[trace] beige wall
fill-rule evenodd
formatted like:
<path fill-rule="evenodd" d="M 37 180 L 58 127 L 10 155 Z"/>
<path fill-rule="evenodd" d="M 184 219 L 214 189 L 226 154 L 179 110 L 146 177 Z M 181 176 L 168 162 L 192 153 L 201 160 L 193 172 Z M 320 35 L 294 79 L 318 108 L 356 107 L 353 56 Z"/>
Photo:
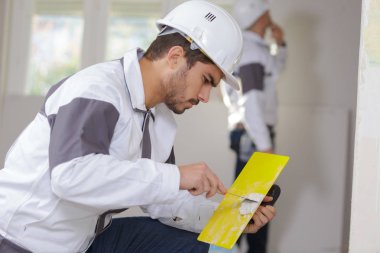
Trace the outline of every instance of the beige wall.
<path fill-rule="evenodd" d="M 284 27 L 288 44 L 289 58 L 287 67 L 279 82 L 280 121 L 278 126 L 277 151 L 292 157 L 279 179 L 283 192 L 278 204 L 278 218 L 272 223 L 269 249 L 269 253 L 302 253 L 347 252 L 348 244 L 354 128 L 355 114 L 360 25 L 360 1 L 354 0 L 343 1 L 339 0 L 310 1 L 298 0 L 273 0 L 273 19 Z M 226 121 L 223 117 L 227 114 L 220 100 L 214 98 L 209 105 L 203 105 L 194 112 L 188 113 L 178 118 L 180 130 L 178 138 L 177 151 L 177 160 L 186 162 L 204 160 L 221 175 L 228 184 L 232 179 L 234 157 L 225 139 L 229 134 L 225 131 Z"/>
<path fill-rule="evenodd" d="M 7 48 L 8 44 L 8 38 L 9 33 L 8 29 L 5 29 L 9 26 L 9 22 L 10 22 L 8 13 L 10 5 L 10 1 L 6 0 L 2 1 L 0 1 L 0 34 L 2 34 L 2 36 L 0 36 L 0 116 L 1 114 L 4 100 L 3 100 L 5 93 L 5 83 L 7 72 L 6 61 L 7 63 L 8 52 Z M 1 119 L 0 117 L 0 121 L 1 123 Z"/>

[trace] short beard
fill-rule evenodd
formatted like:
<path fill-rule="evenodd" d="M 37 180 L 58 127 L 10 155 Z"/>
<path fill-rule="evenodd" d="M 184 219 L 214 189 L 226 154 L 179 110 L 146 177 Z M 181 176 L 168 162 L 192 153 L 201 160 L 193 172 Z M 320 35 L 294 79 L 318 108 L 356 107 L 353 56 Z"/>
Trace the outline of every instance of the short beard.
<path fill-rule="evenodd" d="M 185 108 L 180 110 L 175 107 L 175 105 L 171 104 L 173 105 L 168 105 L 167 103 L 168 108 L 176 114 L 177 114 L 179 115 L 184 113 L 186 109 Z"/>
<path fill-rule="evenodd" d="M 181 109 L 175 108 L 177 104 L 181 103 L 176 97 L 180 94 L 184 94 L 185 90 L 186 90 L 187 84 L 183 84 L 185 81 L 187 74 L 187 73 L 189 69 L 185 66 L 174 74 L 168 78 L 168 81 L 166 86 L 167 94 L 165 98 L 165 103 L 167 107 L 175 113 L 177 114 L 181 114 L 187 109 Z"/>

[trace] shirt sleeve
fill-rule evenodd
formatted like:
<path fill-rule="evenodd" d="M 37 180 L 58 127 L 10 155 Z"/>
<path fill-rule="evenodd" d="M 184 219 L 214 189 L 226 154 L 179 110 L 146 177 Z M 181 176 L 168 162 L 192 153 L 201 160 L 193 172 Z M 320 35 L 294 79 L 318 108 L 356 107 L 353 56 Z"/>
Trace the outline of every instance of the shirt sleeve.
<path fill-rule="evenodd" d="M 57 113 L 48 116 L 49 123 L 51 128 L 49 151 L 49 166 L 51 170 L 56 166 L 77 157 L 84 156 L 91 153 L 100 154 L 109 154 L 109 149 L 114 130 L 119 117 L 119 113 L 115 107 L 110 103 L 94 99 L 82 98 L 75 98 L 69 103 L 59 108 Z"/>
<path fill-rule="evenodd" d="M 177 194 L 176 199 L 173 203 L 169 204 L 154 205 L 150 205 L 142 207 L 143 211 L 149 214 L 150 217 L 156 219 L 165 224 L 171 226 L 181 229 L 197 233 L 201 232 L 204 227 L 216 209 L 219 203 L 209 200 L 202 195 L 196 196 L 191 195 L 188 191 L 182 190 Z"/>
<path fill-rule="evenodd" d="M 278 76 L 285 68 L 286 63 L 287 59 L 287 47 L 285 46 L 279 46 L 278 49 L 277 53 L 274 57 L 275 75 Z"/>
<path fill-rule="evenodd" d="M 256 146 L 259 151 L 264 151 L 269 150 L 272 146 L 270 136 L 268 129 L 264 120 L 263 110 L 264 102 L 264 95 L 262 91 L 252 90 L 243 96 L 243 102 L 244 111 L 243 118 L 243 123 L 248 134 Z"/>
<path fill-rule="evenodd" d="M 264 84 L 265 70 L 263 65 L 259 63 L 252 63 L 240 67 L 239 74 L 242 82 L 243 92 L 243 97 L 241 103 L 243 107 L 244 111 L 243 116 L 243 123 L 246 129 L 248 134 L 252 140 L 256 145 L 259 151 L 264 151 L 269 149 L 272 147 L 271 143 L 270 134 L 268 130 L 264 120 L 265 99 L 264 88 L 265 90 Z"/>
<path fill-rule="evenodd" d="M 158 162 L 148 159 L 139 159 L 135 161 L 119 160 L 108 153 L 118 118 L 118 112 L 112 104 L 107 102 L 93 99 L 78 98 L 59 108 L 56 114 L 48 116 L 51 127 L 51 135 L 49 151 L 49 163 L 51 171 L 51 186 L 54 193 L 61 198 L 83 205 L 98 209 L 101 212 L 111 209 L 127 208 L 132 206 L 170 202 L 174 200 L 179 190 L 179 171 L 177 166 Z"/>

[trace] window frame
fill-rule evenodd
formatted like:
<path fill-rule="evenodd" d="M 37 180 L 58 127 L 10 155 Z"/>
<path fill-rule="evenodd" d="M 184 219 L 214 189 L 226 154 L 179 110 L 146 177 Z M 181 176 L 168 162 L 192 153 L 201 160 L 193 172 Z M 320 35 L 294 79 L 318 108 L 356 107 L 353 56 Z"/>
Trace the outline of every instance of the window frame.
<path fill-rule="evenodd" d="M 0 7 L 0 13 L 2 17 L 0 20 L 0 30 L 3 36 L 0 42 L 0 50 L 1 54 L 0 61 L 0 102 L 4 101 L 4 97 L 12 94 L 19 95 L 25 95 L 25 88 L 30 54 L 31 28 L 31 24 L 32 18 L 36 10 L 36 1 L 43 1 L 48 12 L 50 3 L 57 3 L 57 0 L 2 0 Z M 146 5 L 148 8 L 150 4 L 160 5 L 160 16 L 163 16 L 184 0 L 59 0 L 66 5 L 82 3 L 84 24 L 82 42 L 82 48 L 80 58 L 80 66 L 83 68 L 96 63 L 104 61 L 106 57 L 107 36 L 108 34 L 107 29 L 109 22 L 109 11 L 112 4 Z M 233 5 L 233 0 L 214 0 L 213 2 L 220 5 L 225 8 Z"/>

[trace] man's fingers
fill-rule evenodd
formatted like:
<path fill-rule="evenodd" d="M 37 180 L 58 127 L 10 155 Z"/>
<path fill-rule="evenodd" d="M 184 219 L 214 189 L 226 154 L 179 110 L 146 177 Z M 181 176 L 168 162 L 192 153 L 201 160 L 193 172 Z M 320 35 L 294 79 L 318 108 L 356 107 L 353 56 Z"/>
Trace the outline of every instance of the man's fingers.
<path fill-rule="evenodd" d="M 264 224 L 263 225 L 260 219 L 259 219 L 257 214 L 254 214 L 252 218 L 253 222 L 254 221 L 253 223 L 249 223 L 245 229 L 244 232 L 247 233 L 256 233 Z"/>
<path fill-rule="evenodd" d="M 265 206 L 260 206 L 255 213 L 252 218 L 253 222 L 253 224 L 251 223 L 245 228 L 244 232 L 247 233 L 255 233 L 262 227 L 272 220 L 275 216 L 276 214 L 276 210 L 273 206 L 269 206 L 263 207 Z"/>
<path fill-rule="evenodd" d="M 196 196 L 201 194 L 205 192 L 203 190 L 200 186 L 199 188 L 193 188 L 189 190 L 188 190 L 192 195 Z"/>
<path fill-rule="evenodd" d="M 207 197 L 211 197 L 215 195 L 218 192 L 224 195 L 227 191 L 227 190 L 217 175 L 210 170 L 208 170 L 207 173 L 208 178 L 210 183 L 212 187 L 212 189 L 207 195 Z"/>
<path fill-rule="evenodd" d="M 203 178 L 203 183 L 204 187 L 203 192 L 207 193 L 206 196 L 206 197 L 210 197 L 208 196 L 214 191 L 213 188 L 215 188 L 212 184 L 212 183 L 207 176 Z"/>
<path fill-rule="evenodd" d="M 225 194 L 227 193 L 227 189 L 222 182 L 215 173 L 210 170 L 209 169 L 209 174 L 210 184 L 213 186 L 211 187 L 215 187 L 215 190 L 211 196 L 214 196 L 216 193 L 217 192 L 224 195 Z"/>
<path fill-rule="evenodd" d="M 195 196 L 203 194 L 205 192 L 205 188 L 208 186 L 204 184 L 204 181 L 199 181 L 193 188 L 189 189 L 189 192 L 193 195 Z"/>
<path fill-rule="evenodd" d="M 261 207 L 261 211 L 265 216 L 269 218 L 269 220 L 272 220 L 276 215 L 276 209 L 272 206 L 269 205 L 265 207 Z"/>
<path fill-rule="evenodd" d="M 265 216 L 267 215 L 271 216 L 270 215 L 269 213 L 264 213 L 265 210 L 261 210 L 264 208 L 261 208 L 260 212 L 257 213 L 257 219 L 260 220 L 260 224 L 263 225 L 269 222 L 270 221 L 269 217 Z"/>
<path fill-rule="evenodd" d="M 269 202 L 273 200 L 273 197 L 269 196 L 265 196 L 263 200 L 263 202 Z"/>
<path fill-rule="evenodd" d="M 208 182 L 210 185 L 210 187 L 208 191 L 205 192 L 207 192 L 206 197 L 209 198 L 215 195 L 217 191 L 217 182 L 213 181 L 212 179 L 208 178 Z"/>
<path fill-rule="evenodd" d="M 208 168 L 207 164 L 201 162 L 201 163 L 179 166 L 180 174 L 180 189 L 185 189 L 189 191 L 193 195 L 199 195 L 206 192 L 206 197 L 209 198 L 213 196 L 218 192 L 225 194 L 227 191 L 223 184 L 217 176 Z"/>
<path fill-rule="evenodd" d="M 248 224 L 244 231 L 244 233 L 256 233 L 260 228 L 260 227 L 254 224 Z"/>
<path fill-rule="evenodd" d="M 272 206 L 268 206 L 266 207 L 262 206 L 261 205 L 255 213 L 253 219 L 255 223 L 256 224 L 261 227 L 271 221 L 275 216 L 275 208 Z"/>
<path fill-rule="evenodd" d="M 218 193 L 223 194 L 221 195 L 225 195 L 227 193 L 227 189 L 221 181 L 219 181 L 218 187 L 217 189 Z"/>
<path fill-rule="evenodd" d="M 209 190 L 207 192 L 206 197 L 209 198 L 215 195 L 217 191 L 217 187 L 219 179 L 218 178 L 211 170 L 206 170 L 206 179 L 208 183 L 210 186 Z"/>

